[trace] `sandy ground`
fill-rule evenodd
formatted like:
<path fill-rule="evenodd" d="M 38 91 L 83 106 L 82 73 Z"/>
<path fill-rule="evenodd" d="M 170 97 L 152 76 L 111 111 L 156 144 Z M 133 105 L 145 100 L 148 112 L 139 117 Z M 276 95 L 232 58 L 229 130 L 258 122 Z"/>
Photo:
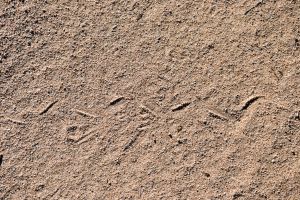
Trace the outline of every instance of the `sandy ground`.
<path fill-rule="evenodd" d="M 300 200 L 300 0 L 266 0 L 262 1 L 246 0 L 139 0 L 76 0 L 0 0 L 0 88 L 1 92 L 0 123 L 0 200 L 71 199 L 121 199 L 146 199 L 249 200 Z"/>

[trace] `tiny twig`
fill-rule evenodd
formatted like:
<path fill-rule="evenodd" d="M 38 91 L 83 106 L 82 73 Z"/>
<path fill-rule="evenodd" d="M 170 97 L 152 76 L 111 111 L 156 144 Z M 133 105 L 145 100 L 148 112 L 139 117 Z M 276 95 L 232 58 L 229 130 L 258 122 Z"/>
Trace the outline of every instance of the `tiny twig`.
<path fill-rule="evenodd" d="M 85 116 L 83 117 L 88 117 L 97 118 L 98 116 L 93 115 L 89 113 L 76 109 L 74 111 L 80 115 Z"/>
<path fill-rule="evenodd" d="M 214 111 L 216 110 L 211 110 L 209 109 L 208 111 L 211 115 L 212 116 L 216 118 L 223 119 L 224 120 L 228 120 L 226 121 L 230 120 L 224 115 L 219 112 Z"/>
<path fill-rule="evenodd" d="M 265 97 L 263 96 L 253 96 L 255 97 L 251 97 L 244 102 L 246 103 L 243 103 L 243 105 L 240 110 L 241 111 L 248 109 L 248 107 L 260 98 Z"/>
<path fill-rule="evenodd" d="M 136 141 L 140 134 L 140 132 L 138 133 L 128 141 L 126 145 L 125 145 L 123 150 L 125 151 L 129 149 Z"/>
<path fill-rule="evenodd" d="M 49 111 L 54 105 L 55 104 L 59 101 L 55 101 L 51 103 L 46 106 L 45 109 L 40 112 L 39 115 L 42 115 Z"/>
<path fill-rule="evenodd" d="M 110 106 L 114 105 L 118 103 L 124 99 L 124 97 L 119 97 L 113 100 L 109 103 Z"/>
<path fill-rule="evenodd" d="M 229 120 L 233 120 L 233 118 L 230 114 L 226 113 L 219 109 L 210 107 L 207 107 L 207 109 L 211 116 L 213 116 L 213 117 L 229 121 Z"/>
<path fill-rule="evenodd" d="M 244 15 L 246 15 L 257 7 L 263 4 L 263 0 L 259 0 L 256 4 L 245 12 Z"/>
<path fill-rule="evenodd" d="M 3 155 L 0 155 L 0 167 L 2 165 L 3 161 Z"/>
<path fill-rule="evenodd" d="M 185 108 L 190 105 L 190 102 L 187 102 L 182 104 L 175 106 L 177 107 L 172 108 L 172 110 L 173 112 L 181 110 Z"/>

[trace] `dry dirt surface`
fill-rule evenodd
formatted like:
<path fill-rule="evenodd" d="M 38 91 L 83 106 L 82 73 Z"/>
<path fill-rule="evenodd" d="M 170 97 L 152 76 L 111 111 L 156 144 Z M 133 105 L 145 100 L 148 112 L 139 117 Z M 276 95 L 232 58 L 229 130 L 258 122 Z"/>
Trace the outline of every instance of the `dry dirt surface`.
<path fill-rule="evenodd" d="M 37 199 L 52 200 L 133 200 L 137 199 L 170 200 L 300 200 L 300 0 L 292 0 L 123 0 L 0 0 L 0 159 L 0 200 L 33 200 Z"/>

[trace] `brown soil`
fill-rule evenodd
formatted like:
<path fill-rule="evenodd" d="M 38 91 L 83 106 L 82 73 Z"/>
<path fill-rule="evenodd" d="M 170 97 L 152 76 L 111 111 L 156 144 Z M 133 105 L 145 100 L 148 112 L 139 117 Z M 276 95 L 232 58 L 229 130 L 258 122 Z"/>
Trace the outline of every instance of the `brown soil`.
<path fill-rule="evenodd" d="M 32 199 L 164 199 L 237 200 L 296 200 L 300 198 L 300 0 L 265 0 L 261 1 L 235 0 L 170 0 L 166 1 L 132 0 L 58 0 L 0 0 L 0 86 L 1 90 L 0 121 L 0 200 Z"/>

